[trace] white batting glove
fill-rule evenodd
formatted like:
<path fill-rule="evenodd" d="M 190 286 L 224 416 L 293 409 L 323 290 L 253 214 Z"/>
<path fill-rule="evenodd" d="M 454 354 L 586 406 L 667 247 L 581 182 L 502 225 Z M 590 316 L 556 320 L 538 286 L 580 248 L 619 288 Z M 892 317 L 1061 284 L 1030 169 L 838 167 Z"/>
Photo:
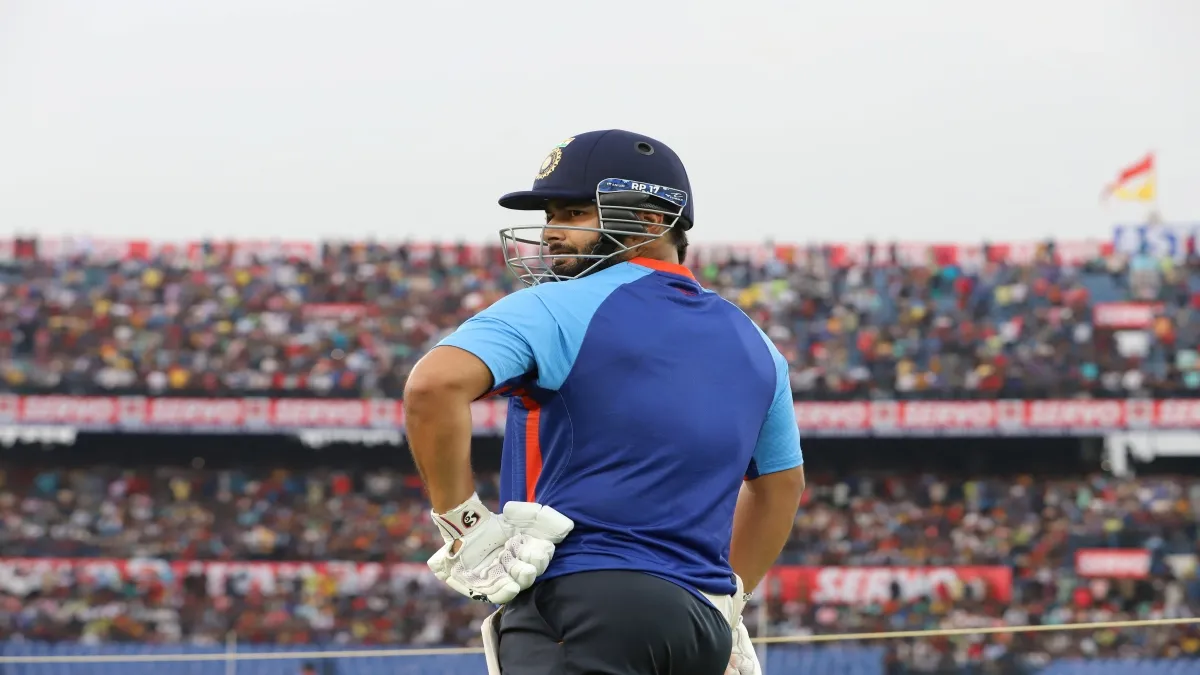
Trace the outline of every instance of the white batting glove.
<path fill-rule="evenodd" d="M 479 601 L 501 604 L 511 601 L 518 593 L 530 587 L 536 578 L 545 571 L 554 554 L 554 545 L 561 542 L 573 527 L 573 522 L 550 507 L 524 502 L 508 502 L 502 516 L 491 513 L 475 494 L 464 503 L 444 514 L 430 512 L 446 544 L 428 560 L 428 565 L 438 578 L 463 595 Z M 518 528 L 507 517 L 511 514 L 522 527 Z M 456 541 L 460 543 L 458 551 L 450 552 Z"/>
<path fill-rule="evenodd" d="M 537 577 L 545 572 L 554 554 L 556 545 L 562 542 L 575 526 L 572 520 L 550 507 L 535 503 L 510 501 L 504 505 L 502 518 L 515 532 L 506 543 L 506 549 L 520 562 L 533 567 L 534 573 L 530 575 L 528 567 L 519 567 L 516 571 L 520 576 L 514 575 L 523 590 L 529 588 Z"/>
<path fill-rule="evenodd" d="M 742 612 L 750 596 L 749 592 L 745 594 L 742 580 L 735 575 L 737 586 L 734 597 L 734 611 L 731 619 L 736 623 L 732 631 L 732 649 L 730 661 L 725 671 L 725 675 L 762 675 L 761 665 L 742 616 Z"/>
<path fill-rule="evenodd" d="M 725 675 L 762 675 L 761 666 L 754 646 L 751 642 L 747 627 L 739 615 L 737 622 L 737 627 L 733 631 L 733 647 L 729 664 L 725 671 Z"/>

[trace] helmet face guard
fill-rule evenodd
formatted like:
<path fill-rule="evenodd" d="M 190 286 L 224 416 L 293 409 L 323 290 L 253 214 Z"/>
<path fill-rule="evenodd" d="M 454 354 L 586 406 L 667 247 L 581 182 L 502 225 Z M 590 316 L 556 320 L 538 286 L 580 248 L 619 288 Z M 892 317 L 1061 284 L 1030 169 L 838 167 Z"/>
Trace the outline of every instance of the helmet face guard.
<path fill-rule="evenodd" d="M 626 254 L 661 238 L 678 225 L 688 201 L 687 192 L 678 189 L 625 179 L 609 178 L 598 182 L 593 199 L 598 211 L 599 228 L 545 224 L 504 228 L 500 232 L 501 245 L 507 266 L 522 283 L 531 286 L 550 281 L 564 281 L 588 275 L 622 261 Z M 594 232 L 599 234 L 599 240 L 590 250 L 577 253 L 549 254 L 544 233 L 549 229 Z M 587 261 L 587 265 L 576 274 L 569 276 L 556 272 L 553 266 L 556 261 L 564 259 Z M 645 212 L 663 216 L 662 233 L 648 232 L 649 222 L 638 217 Z M 639 241 L 627 243 L 632 238 Z"/>

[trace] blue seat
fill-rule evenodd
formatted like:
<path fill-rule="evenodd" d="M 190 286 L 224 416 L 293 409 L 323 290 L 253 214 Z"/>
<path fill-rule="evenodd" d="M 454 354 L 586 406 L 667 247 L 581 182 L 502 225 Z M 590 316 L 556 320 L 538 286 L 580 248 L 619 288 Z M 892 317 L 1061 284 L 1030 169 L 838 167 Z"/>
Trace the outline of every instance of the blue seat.
<path fill-rule="evenodd" d="M 1040 671 L 1037 675 L 1200 675 L 1200 659 L 1099 659 L 1097 660 L 1064 660 L 1055 662 Z"/>
<path fill-rule="evenodd" d="M 879 647 L 816 647 L 796 645 L 770 645 L 766 647 L 765 661 L 762 666 L 766 673 L 817 675 L 884 675 L 884 649 Z"/>
<path fill-rule="evenodd" d="M 1111 277 L 1105 274 L 1084 274 L 1081 280 L 1083 285 L 1087 290 L 1092 302 L 1119 302 L 1128 300 L 1130 294 Z"/>

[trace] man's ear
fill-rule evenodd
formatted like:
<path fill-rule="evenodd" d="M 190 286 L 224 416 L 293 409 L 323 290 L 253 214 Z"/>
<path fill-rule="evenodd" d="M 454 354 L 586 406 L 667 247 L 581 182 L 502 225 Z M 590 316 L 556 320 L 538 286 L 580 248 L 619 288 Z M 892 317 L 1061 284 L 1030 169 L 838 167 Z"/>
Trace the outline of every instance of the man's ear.
<path fill-rule="evenodd" d="M 665 218 L 664 214 L 655 212 L 638 212 L 638 218 L 652 224 L 661 225 L 665 222 Z"/>
<path fill-rule="evenodd" d="M 653 212 L 636 212 L 636 217 L 646 223 L 646 229 L 649 234 L 660 235 L 664 233 L 668 228 L 664 225 L 665 221 L 664 214 Z"/>
<path fill-rule="evenodd" d="M 654 241 L 659 237 L 665 234 L 669 228 L 666 225 L 646 223 L 644 234 L 629 234 L 621 239 L 622 243 L 628 247 L 643 246 L 654 246 L 650 242 Z"/>
<path fill-rule="evenodd" d="M 659 236 L 665 234 L 669 227 L 665 225 L 665 216 L 660 213 L 634 211 L 634 217 L 645 223 L 646 234 L 630 234 L 624 237 L 621 241 L 627 246 L 632 246 L 646 243 L 649 238 L 647 235 L 654 236 Z"/>
<path fill-rule="evenodd" d="M 658 214 L 651 214 L 659 218 L 657 222 L 647 224 L 646 229 L 649 234 L 656 235 L 661 235 L 666 233 L 670 228 L 663 224 L 661 216 Z"/>

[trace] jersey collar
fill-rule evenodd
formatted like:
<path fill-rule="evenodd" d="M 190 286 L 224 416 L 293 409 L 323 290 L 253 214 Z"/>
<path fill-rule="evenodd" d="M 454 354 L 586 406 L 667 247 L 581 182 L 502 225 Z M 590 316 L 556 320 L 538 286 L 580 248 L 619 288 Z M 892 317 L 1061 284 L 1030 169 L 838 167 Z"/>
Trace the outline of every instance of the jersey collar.
<path fill-rule="evenodd" d="M 690 269 L 682 265 L 670 263 L 659 260 L 642 257 L 636 257 L 629 260 L 628 262 L 652 269 L 656 271 L 668 273 L 687 278 L 696 281 L 694 276 Z"/>

